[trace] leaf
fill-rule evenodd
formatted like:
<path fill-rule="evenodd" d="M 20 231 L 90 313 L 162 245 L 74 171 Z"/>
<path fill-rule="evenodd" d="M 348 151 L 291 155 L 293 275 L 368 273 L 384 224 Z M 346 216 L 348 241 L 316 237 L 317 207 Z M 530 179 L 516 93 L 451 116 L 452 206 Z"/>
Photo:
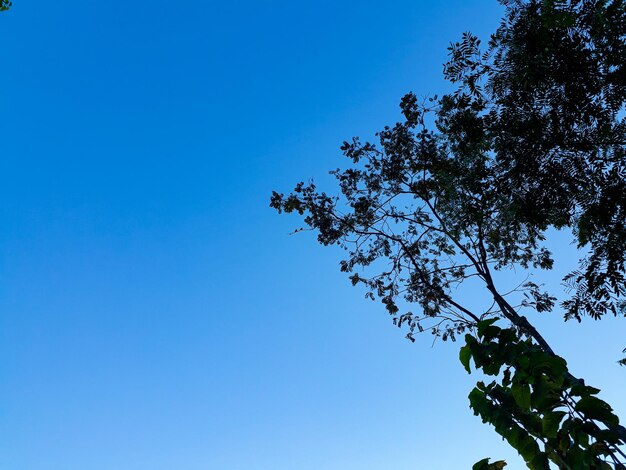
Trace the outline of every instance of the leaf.
<path fill-rule="evenodd" d="M 459 354 L 459 358 L 464 367 L 468 373 L 471 373 L 470 362 L 472 355 L 470 348 L 467 346 L 463 346 L 460 350 Z"/>
<path fill-rule="evenodd" d="M 564 376 L 567 371 L 566 361 L 562 358 L 557 356 L 550 356 L 545 353 L 535 353 L 530 356 L 530 366 L 535 374 L 540 373 L 544 373 L 546 374 L 559 385 L 563 382 Z"/>
<path fill-rule="evenodd" d="M 530 388 L 528 384 L 515 383 L 511 388 L 511 392 L 518 406 L 525 410 L 529 410 L 531 407 L 531 399 Z"/>
<path fill-rule="evenodd" d="M 553 411 L 555 412 L 546 413 L 542 420 L 542 430 L 545 436 L 552 439 L 557 437 L 559 425 L 564 415 L 568 414 L 563 411 Z"/>
<path fill-rule="evenodd" d="M 582 397 L 586 395 L 595 395 L 599 393 L 600 389 L 585 385 L 582 380 L 573 385 L 571 389 L 571 395 L 576 396 Z"/>
<path fill-rule="evenodd" d="M 584 414 L 589 418 L 596 420 L 598 420 L 610 425 L 615 425 L 619 424 L 619 420 L 616 415 L 613 414 L 610 406 L 605 402 L 593 396 L 588 396 L 583 398 L 576 404 L 575 409 Z"/>
<path fill-rule="evenodd" d="M 545 454 L 542 453 L 534 439 L 524 432 L 519 439 L 517 449 L 527 463 L 531 463 L 533 468 L 537 470 L 549 470 L 547 458 L 545 458 Z M 543 462 L 545 459 L 545 466 L 540 465 L 539 462 Z"/>
<path fill-rule="evenodd" d="M 559 387 L 553 382 L 548 380 L 546 376 L 542 375 L 533 385 L 532 402 L 532 406 L 539 411 L 549 411 L 561 401 L 558 394 Z"/>
<path fill-rule="evenodd" d="M 497 322 L 498 318 L 490 318 L 492 319 L 483 320 L 477 323 L 477 332 L 479 337 L 483 337 L 488 328 L 496 322 Z"/>
<path fill-rule="evenodd" d="M 485 458 L 477 462 L 472 466 L 472 470 L 486 470 L 488 467 L 490 458 Z"/>
<path fill-rule="evenodd" d="M 543 452 L 538 452 L 534 456 L 529 463 L 530 468 L 537 470 L 550 470 L 549 461 L 547 455 Z"/>
<path fill-rule="evenodd" d="M 508 464 L 503 460 L 498 461 L 491 463 L 489 463 L 490 458 L 484 458 L 476 463 L 472 466 L 472 470 L 501 470 Z"/>

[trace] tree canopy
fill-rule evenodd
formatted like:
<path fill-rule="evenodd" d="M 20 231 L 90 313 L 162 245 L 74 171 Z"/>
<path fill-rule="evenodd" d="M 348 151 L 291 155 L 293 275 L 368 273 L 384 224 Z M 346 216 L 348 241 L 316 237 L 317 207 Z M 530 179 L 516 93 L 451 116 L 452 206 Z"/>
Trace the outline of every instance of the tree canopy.
<path fill-rule="evenodd" d="M 583 254 L 578 268 L 563 279 L 572 295 L 558 306 L 566 319 L 624 314 L 626 254 L 626 122 L 623 115 L 626 92 L 626 7 L 622 1 L 542 1 L 506 0 L 504 18 L 484 50 L 479 39 L 468 32 L 450 48 L 443 76 L 457 86 L 453 93 L 422 100 L 410 92 L 400 102 L 403 120 L 378 132 L 376 144 L 354 138 L 343 143 L 342 151 L 352 164 L 348 169 L 331 171 L 338 181 L 340 196 L 319 191 L 313 182 L 298 184 L 292 194 L 272 193 L 271 206 L 281 212 L 301 214 L 308 229 L 316 230 L 320 244 L 341 246 L 347 253 L 340 266 L 354 285 L 365 285 L 368 297 L 382 301 L 397 326 L 406 326 L 408 338 L 427 330 L 447 341 L 467 332 L 460 359 L 470 372 L 470 360 L 495 380 L 489 384 L 479 383 L 470 395 L 471 408 L 518 450 L 530 468 L 548 468 L 548 460 L 562 468 L 624 468 L 626 432 L 607 404 L 596 398 L 597 390 L 570 374 L 566 365 L 526 317 L 525 312 L 545 312 L 557 309 L 556 298 L 533 282 L 524 281 L 509 293 L 502 292 L 497 273 L 507 268 L 551 270 L 554 260 L 543 244 L 549 227 L 570 228 Z M 484 288 L 484 306 L 468 306 L 457 287 L 469 284 Z M 502 468 L 485 460 L 475 464 L 480 468 Z M 493 323 L 499 320 L 508 323 L 504 328 Z"/>
<path fill-rule="evenodd" d="M 607 313 L 624 314 L 626 234 L 626 161 L 624 157 L 626 138 L 624 111 L 626 92 L 626 8 L 622 1 L 506 1 L 506 16 L 483 53 L 478 38 L 468 34 L 451 48 L 451 58 L 444 68 L 445 77 L 460 86 L 454 95 L 446 97 L 446 119 L 452 126 L 442 133 L 447 136 L 479 141 L 489 149 L 491 159 L 497 166 L 499 190 L 508 195 L 513 216 L 541 230 L 549 226 L 574 228 L 579 245 L 587 250 L 579 269 L 565 279 L 575 295 L 564 305 L 566 316 L 580 319 L 585 314 L 597 319 Z"/>

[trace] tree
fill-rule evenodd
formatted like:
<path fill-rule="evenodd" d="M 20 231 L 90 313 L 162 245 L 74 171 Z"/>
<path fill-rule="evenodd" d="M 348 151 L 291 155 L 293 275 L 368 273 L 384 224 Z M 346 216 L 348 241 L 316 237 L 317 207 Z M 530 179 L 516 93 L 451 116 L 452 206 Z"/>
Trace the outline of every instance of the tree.
<path fill-rule="evenodd" d="M 9 9 L 12 5 L 11 1 L 9 0 L 0 0 L 0 11 L 5 11 Z"/>
<path fill-rule="evenodd" d="M 463 131 L 464 126 L 478 125 L 490 134 L 490 149 L 500 168 L 500 188 L 508 193 L 516 217 L 541 229 L 549 226 L 574 228 L 580 247 L 588 247 L 588 256 L 582 260 L 581 269 L 567 278 L 568 283 L 575 293 L 571 301 L 564 304 L 566 317 L 580 319 L 585 314 L 597 319 L 607 313 L 624 314 L 626 234 L 626 122 L 623 118 L 626 90 L 626 8 L 623 1 L 576 0 L 572 1 L 515 1 L 505 1 L 507 13 L 484 55 L 480 52 L 478 39 L 469 34 L 451 48 L 451 59 L 444 69 L 446 77 L 461 86 L 450 103 L 449 119 Z M 463 119 L 468 107 L 479 108 L 477 122 Z"/>
<path fill-rule="evenodd" d="M 561 468 L 625 468 L 626 431 L 608 405 L 595 396 L 599 391 L 569 373 L 566 365 L 523 313 L 553 311 L 557 299 L 533 282 L 523 282 L 510 292 L 502 292 L 497 273 L 512 267 L 523 270 L 553 268 L 552 255 L 542 244 L 549 227 L 571 228 L 581 248 L 589 250 L 579 269 L 564 279 L 574 295 L 559 305 L 566 319 L 624 314 L 626 246 L 626 123 L 622 117 L 626 95 L 626 11 L 622 1 L 507 0 L 505 17 L 483 52 L 479 39 L 468 33 L 450 48 L 450 60 L 444 67 L 444 76 L 458 87 L 454 93 L 421 101 L 411 92 L 401 99 L 402 121 L 379 132 L 377 145 L 354 138 L 341 148 L 352 162 L 350 169 L 333 171 L 342 195 L 330 196 L 311 183 L 299 183 L 290 195 L 273 192 L 271 206 L 281 212 L 301 214 L 308 228 L 317 231 L 320 244 L 342 246 L 348 255 L 340 264 L 354 285 L 366 286 L 368 298 L 381 300 L 397 326 L 407 328 L 407 338 L 428 330 L 437 337 L 454 340 L 466 333 L 459 357 L 469 373 L 473 364 L 495 380 L 488 384 L 480 382 L 470 394 L 470 406 L 521 454 L 529 468 L 549 468 L 549 460 Z M 483 286 L 485 304 L 477 308 L 463 303 L 462 287 Z M 474 468 L 501 468 L 505 463 L 482 460 Z"/>

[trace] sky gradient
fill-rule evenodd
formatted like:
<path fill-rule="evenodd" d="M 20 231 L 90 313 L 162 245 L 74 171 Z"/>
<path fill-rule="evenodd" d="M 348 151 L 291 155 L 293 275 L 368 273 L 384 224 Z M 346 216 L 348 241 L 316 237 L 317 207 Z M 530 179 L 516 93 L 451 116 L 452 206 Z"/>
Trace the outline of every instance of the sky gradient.
<path fill-rule="evenodd" d="M 448 43 L 468 29 L 484 37 L 496 27 L 500 11 L 495 1 L 318 1 L 216 2 L 210 1 L 50 2 L 14 0 L 13 10 L 0 14 L 0 35 L 3 53 L 0 80 L 1 152 L 0 199 L 0 469 L 15 470 L 391 470 L 468 468 L 482 457 L 506 458 L 512 470 L 524 468 L 513 452 L 469 410 L 467 396 L 475 378 L 467 375 L 458 361 L 458 344 L 433 344 L 430 336 L 419 337 L 415 344 L 406 341 L 379 304 L 369 302 L 338 270 L 339 250 L 319 247 L 311 233 L 288 235 L 299 226 L 296 217 L 279 216 L 268 207 L 271 190 L 288 191 L 297 181 L 311 177 L 332 190 L 327 171 L 345 164 L 337 147 L 353 135 L 367 136 L 399 118 L 398 100 L 409 90 L 425 96 L 446 90 L 441 73 Z M 558 314 L 534 319 L 577 374 L 604 390 L 601 396 L 626 418 L 626 370 L 615 363 L 625 343 L 624 322 L 610 321 L 563 324 Z M 565 235 L 557 234 L 553 247 L 562 263 L 545 280 L 554 284 L 577 258 Z"/>

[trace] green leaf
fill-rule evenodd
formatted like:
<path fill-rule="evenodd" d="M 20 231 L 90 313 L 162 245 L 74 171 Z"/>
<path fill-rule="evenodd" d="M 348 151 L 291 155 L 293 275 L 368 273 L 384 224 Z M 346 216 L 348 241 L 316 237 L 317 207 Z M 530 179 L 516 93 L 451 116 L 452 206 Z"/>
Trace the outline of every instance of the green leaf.
<path fill-rule="evenodd" d="M 564 375 L 567 371 L 567 366 L 565 360 L 557 356 L 551 356 L 542 352 L 531 354 L 530 359 L 530 366 L 534 371 L 535 373 L 542 372 L 548 375 L 558 384 L 563 382 Z"/>
<path fill-rule="evenodd" d="M 558 395 L 558 387 L 552 382 L 548 380 L 546 376 L 542 375 L 533 385 L 532 406 L 539 411 L 550 410 L 561 401 Z"/>
<path fill-rule="evenodd" d="M 472 470 L 486 470 L 488 467 L 490 458 L 485 458 L 477 462 L 472 466 Z"/>
<path fill-rule="evenodd" d="M 486 458 L 481 460 L 473 465 L 472 470 L 501 470 L 508 464 L 503 460 L 497 461 L 490 464 L 489 462 L 490 458 Z"/>
<path fill-rule="evenodd" d="M 487 422 L 487 418 L 490 414 L 490 410 L 489 403 L 485 396 L 485 393 L 478 388 L 476 386 L 470 393 L 468 397 L 470 402 L 470 407 L 473 411 L 476 416 L 480 416 L 482 418 L 483 422 Z"/>
<path fill-rule="evenodd" d="M 468 373 L 471 373 L 470 362 L 472 355 L 470 348 L 467 346 L 463 346 L 460 350 L 459 354 L 459 358 L 464 367 Z"/>
<path fill-rule="evenodd" d="M 582 398 L 575 406 L 576 410 L 584 414 L 589 418 L 601 421 L 607 424 L 614 425 L 619 424 L 619 420 L 616 415 L 613 414 L 610 406 L 605 402 L 593 396 L 588 396 Z"/>
<path fill-rule="evenodd" d="M 519 446 L 517 449 L 527 463 L 531 464 L 533 469 L 540 470 L 549 470 L 547 458 L 545 458 L 546 466 L 537 465 L 538 462 L 543 462 L 542 453 L 534 439 L 526 433 L 519 439 Z"/>
<path fill-rule="evenodd" d="M 549 461 L 546 453 L 538 452 L 532 459 L 529 463 L 530 468 L 537 470 L 550 470 Z"/>
<path fill-rule="evenodd" d="M 501 330 L 498 337 L 500 344 L 509 344 L 513 343 L 517 341 L 518 337 L 514 330 L 510 329 L 511 328 L 507 328 Z"/>
<path fill-rule="evenodd" d="M 573 384 L 571 391 L 571 395 L 576 396 L 582 397 L 586 395 L 595 395 L 599 393 L 600 389 L 585 385 L 582 380 Z"/>
<path fill-rule="evenodd" d="M 525 410 L 529 410 L 531 406 L 531 399 L 530 388 L 528 384 L 515 383 L 511 388 L 511 392 L 518 406 Z"/>
<path fill-rule="evenodd" d="M 553 411 L 555 412 L 546 413 L 542 420 L 542 428 L 544 435 L 548 438 L 556 438 L 558 431 L 560 422 L 567 413 L 563 411 Z"/>
<path fill-rule="evenodd" d="M 492 319 L 483 320 L 477 323 L 477 332 L 479 337 L 483 337 L 488 328 L 489 327 L 493 324 L 498 321 L 498 318 L 490 318 Z M 500 329 L 496 327 L 493 328 L 497 328 L 497 330 L 496 335 L 500 330 Z"/>

